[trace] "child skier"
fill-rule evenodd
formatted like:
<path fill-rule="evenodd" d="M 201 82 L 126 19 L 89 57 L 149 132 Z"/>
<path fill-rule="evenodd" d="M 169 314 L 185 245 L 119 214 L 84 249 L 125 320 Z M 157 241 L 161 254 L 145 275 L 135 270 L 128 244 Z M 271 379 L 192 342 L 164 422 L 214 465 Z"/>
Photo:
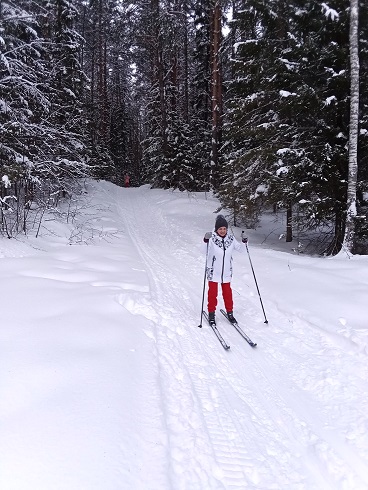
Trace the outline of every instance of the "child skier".
<path fill-rule="evenodd" d="M 228 223 L 223 215 L 218 215 L 215 222 L 215 230 L 211 233 L 209 232 L 205 234 L 204 241 L 207 245 L 207 253 L 206 272 L 208 283 L 208 312 L 210 324 L 216 325 L 215 314 L 217 304 L 218 288 L 220 282 L 222 289 L 222 293 L 229 322 L 236 323 L 236 320 L 233 315 L 233 302 L 232 291 L 230 282 L 232 277 L 232 254 L 234 249 L 243 253 L 243 247 L 235 238 L 232 234 L 228 233 Z"/>

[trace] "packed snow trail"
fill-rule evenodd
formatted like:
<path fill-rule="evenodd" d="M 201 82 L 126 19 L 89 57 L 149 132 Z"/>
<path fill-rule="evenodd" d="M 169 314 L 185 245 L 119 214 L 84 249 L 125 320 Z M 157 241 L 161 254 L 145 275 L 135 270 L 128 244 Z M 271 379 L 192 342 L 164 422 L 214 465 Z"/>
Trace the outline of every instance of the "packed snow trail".
<path fill-rule="evenodd" d="M 231 353 L 223 351 L 209 328 L 197 329 L 203 273 L 203 258 L 199 246 L 204 232 L 211 228 L 213 217 L 210 203 L 202 202 L 203 213 L 198 217 L 198 204 L 194 201 L 192 215 L 188 198 L 184 195 L 187 216 L 176 219 L 175 208 L 170 212 L 170 192 L 166 203 L 156 197 L 159 193 L 144 187 L 123 192 L 116 188 L 116 212 L 123 222 L 146 267 L 150 289 L 146 298 L 137 295 L 135 302 L 122 294 L 119 301 L 133 313 L 146 315 L 152 322 L 152 334 L 156 349 L 163 416 L 167 425 L 171 489 L 289 488 L 294 489 L 368 489 L 367 463 L 345 437 L 342 393 L 331 393 L 331 407 L 321 406 L 317 389 L 307 384 L 317 376 L 319 385 L 339 386 L 338 377 L 349 373 L 339 373 L 340 358 L 332 359 L 327 379 L 322 379 L 318 364 L 318 356 L 324 356 L 323 346 L 331 347 L 330 337 L 321 331 L 311 333 L 311 324 L 280 313 L 273 305 L 267 304 L 273 327 L 264 326 L 256 297 L 245 299 L 239 295 L 235 298 L 236 314 L 240 323 L 259 344 L 257 351 L 252 351 L 226 321 L 218 316 L 219 329 L 232 347 Z M 245 255 L 237 257 L 234 274 L 242 274 L 247 265 Z M 330 429 L 331 416 L 342 417 L 341 434 Z M 362 383 L 351 386 L 358 403 L 366 370 L 362 374 Z M 354 353 L 339 349 L 338 355 L 352 358 Z M 358 405 L 353 409 L 359 418 Z"/>
<path fill-rule="evenodd" d="M 203 234 L 212 229 L 219 203 L 211 196 L 150 189 L 146 186 L 124 189 L 107 182 L 89 182 L 83 199 L 72 209 L 65 203 L 68 222 L 55 221 L 51 215 L 43 221 L 40 237 L 0 241 L 0 262 L 2 269 L 0 351 L 0 490 L 368 490 L 368 333 L 365 308 L 368 281 L 366 257 L 323 259 L 294 255 L 260 245 L 271 229 L 249 230 L 249 246 L 269 324 L 265 323 L 246 252 L 234 255 L 234 311 L 241 327 L 259 345 L 253 350 L 218 311 L 218 328 L 232 349 L 225 351 L 208 325 L 199 328 L 204 271 Z M 233 230 L 238 239 L 242 230 Z"/>

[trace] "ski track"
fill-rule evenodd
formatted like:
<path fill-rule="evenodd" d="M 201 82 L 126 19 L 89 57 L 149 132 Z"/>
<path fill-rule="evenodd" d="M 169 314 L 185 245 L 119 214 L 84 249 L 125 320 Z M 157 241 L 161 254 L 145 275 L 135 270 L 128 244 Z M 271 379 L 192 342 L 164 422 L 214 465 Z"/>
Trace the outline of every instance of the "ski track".
<path fill-rule="evenodd" d="M 330 333 L 297 317 L 289 318 L 274 304 L 267 304 L 270 325 L 263 324 L 257 297 L 250 297 L 239 305 L 240 326 L 259 345 L 253 350 L 224 319 L 219 318 L 218 327 L 232 350 L 225 352 L 209 327 L 197 328 L 199 317 L 200 291 L 192 291 L 192 284 L 185 283 L 189 267 L 195 284 L 202 283 L 200 265 L 183 246 L 180 223 L 166 222 L 160 207 L 150 200 L 143 187 L 122 193 L 117 189 L 113 198 L 117 214 L 126 226 L 126 231 L 137 248 L 146 267 L 150 288 L 149 293 L 136 293 L 134 301 L 125 301 L 123 292 L 118 300 L 134 314 L 143 314 L 151 320 L 152 330 L 146 333 L 155 342 L 163 418 L 168 432 L 168 458 L 170 462 L 170 490 L 284 489 L 363 490 L 368 488 L 366 469 L 367 462 L 361 459 L 354 446 L 349 444 L 343 434 L 335 434 L 328 430 L 330 412 L 319 411 L 313 387 L 313 376 L 320 378 L 318 369 L 311 373 L 307 363 L 314 356 L 323 355 L 323 346 L 334 346 L 340 353 L 346 350 L 345 340 L 350 347 L 352 357 L 357 354 L 351 339 L 336 339 Z M 339 376 L 338 356 L 326 375 L 326 386 Z M 358 399 L 366 379 L 366 371 L 361 373 L 361 383 L 354 381 Z M 166 257 L 177 258 L 178 269 L 171 271 Z M 304 466 L 314 480 L 302 478 Z M 332 406 L 331 411 L 339 415 L 338 406 Z M 295 445 L 301 449 L 295 454 Z M 359 419 L 359 406 L 355 412 Z M 255 468 L 254 459 L 260 463 Z M 337 403 L 331 396 L 331 404 Z"/>

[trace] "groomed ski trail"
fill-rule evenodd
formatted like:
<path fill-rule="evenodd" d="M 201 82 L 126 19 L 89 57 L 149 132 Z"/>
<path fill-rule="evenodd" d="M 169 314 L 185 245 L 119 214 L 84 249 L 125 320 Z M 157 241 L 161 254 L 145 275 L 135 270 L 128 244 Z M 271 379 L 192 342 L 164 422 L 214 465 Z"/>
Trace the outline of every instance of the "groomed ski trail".
<path fill-rule="evenodd" d="M 308 383 L 308 377 L 317 379 L 318 363 L 315 371 L 311 371 L 310 359 L 318 354 L 319 346 L 333 342 L 330 337 L 319 330 L 310 337 L 304 335 L 305 329 L 311 327 L 298 318 L 290 318 L 273 305 L 268 312 L 270 326 L 265 327 L 256 303 L 237 296 L 237 315 L 240 324 L 259 346 L 253 351 L 232 327 L 219 315 L 218 328 L 232 349 L 225 352 L 208 326 L 198 330 L 204 261 L 196 246 L 205 229 L 199 230 L 200 219 L 190 227 L 191 217 L 184 223 L 178 222 L 170 212 L 170 195 L 166 203 L 157 200 L 155 192 L 147 187 L 123 189 L 106 184 L 106 201 L 110 200 L 117 216 L 142 258 L 150 286 L 149 293 L 136 293 L 135 300 L 126 302 L 123 292 L 118 300 L 134 314 L 146 316 L 151 322 L 152 330 L 146 334 L 152 339 L 158 371 L 159 401 L 167 430 L 167 453 L 170 463 L 170 490 L 240 489 L 347 490 L 366 490 L 368 483 L 364 461 L 341 434 L 333 434 L 328 430 L 330 413 L 320 410 L 315 390 Z M 331 369 L 338 371 L 338 359 Z M 307 385 L 303 384 L 303 369 Z M 209 205 L 207 215 L 212 217 Z"/>

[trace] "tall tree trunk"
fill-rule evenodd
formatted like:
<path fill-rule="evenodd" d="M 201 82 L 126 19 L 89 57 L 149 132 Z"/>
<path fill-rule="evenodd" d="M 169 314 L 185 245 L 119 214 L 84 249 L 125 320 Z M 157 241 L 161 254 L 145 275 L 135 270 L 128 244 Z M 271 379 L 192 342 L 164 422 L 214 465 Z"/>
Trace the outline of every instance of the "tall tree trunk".
<path fill-rule="evenodd" d="M 184 32 L 184 48 L 183 46 L 184 51 L 183 56 L 184 86 L 183 114 L 185 122 L 189 124 L 189 77 L 188 44 L 188 22 L 187 18 L 188 8 L 187 4 L 185 1 L 184 10 L 185 23 Z"/>
<path fill-rule="evenodd" d="M 355 231 L 355 221 L 357 213 L 356 204 L 357 175 L 358 169 L 357 155 L 358 139 L 359 113 L 359 60 L 358 37 L 359 9 L 359 0 L 350 0 L 350 32 L 349 36 L 350 46 L 350 79 L 351 83 L 350 104 L 349 146 L 349 166 L 348 177 L 347 200 L 347 211 L 343 246 L 349 252 L 353 251 Z"/>
<path fill-rule="evenodd" d="M 160 10 L 160 5 L 159 0 L 152 0 L 152 9 L 154 14 L 155 26 L 154 40 L 155 44 L 155 75 L 159 90 L 159 99 L 161 122 L 162 148 L 164 156 L 167 156 L 168 152 L 167 131 L 167 120 L 165 96 L 164 62 L 163 59 L 163 45 L 161 29 Z"/>
<path fill-rule="evenodd" d="M 86 43 L 85 39 L 86 23 L 86 14 L 87 6 L 85 2 L 83 2 L 83 10 L 81 24 L 81 38 L 82 36 L 81 46 L 79 52 L 80 57 L 79 59 L 82 71 L 83 70 L 85 70 L 85 57 Z"/>
<path fill-rule="evenodd" d="M 108 139 L 107 130 L 108 126 L 107 93 L 107 67 L 106 44 L 106 20 L 104 17 L 104 10 L 103 6 L 104 0 L 100 0 L 99 4 L 98 25 L 98 54 L 99 58 L 98 63 L 98 90 L 100 118 L 100 136 L 104 145 L 106 145 Z"/>
<path fill-rule="evenodd" d="M 292 227 L 292 206 L 291 202 L 288 202 L 287 208 L 286 223 L 286 242 L 292 242 L 293 238 Z"/>
<path fill-rule="evenodd" d="M 178 62 L 178 48 L 176 44 L 173 48 L 172 62 L 171 73 L 171 82 L 172 86 L 171 91 L 172 89 L 171 100 L 171 109 L 173 113 L 177 113 L 178 91 L 178 73 L 179 69 Z"/>
<path fill-rule="evenodd" d="M 345 225 L 345 217 L 343 211 L 337 208 L 335 215 L 335 222 L 334 237 L 332 241 L 324 252 L 325 255 L 336 255 L 340 251 L 343 242 Z"/>
<path fill-rule="evenodd" d="M 211 72 L 212 92 L 211 96 L 212 106 L 212 149 L 211 153 L 212 179 L 212 184 L 217 185 L 217 179 L 219 155 L 218 153 L 221 136 L 222 89 L 221 65 L 220 60 L 221 36 L 221 15 L 222 17 L 220 1 L 216 0 L 214 7 L 212 21 L 212 41 Z"/>

